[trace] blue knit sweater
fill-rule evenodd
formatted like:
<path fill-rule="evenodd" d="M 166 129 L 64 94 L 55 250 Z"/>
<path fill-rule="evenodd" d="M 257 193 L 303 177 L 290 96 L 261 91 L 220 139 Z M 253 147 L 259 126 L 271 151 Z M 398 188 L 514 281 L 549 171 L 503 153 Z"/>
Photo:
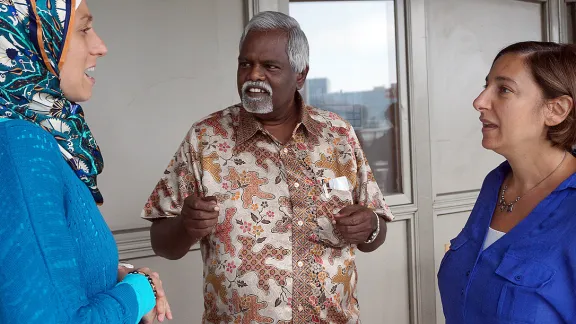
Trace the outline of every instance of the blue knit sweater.
<path fill-rule="evenodd" d="M 118 254 L 114 239 L 86 186 L 80 181 L 62 157 L 55 139 L 51 135 L 32 123 L 24 121 L 0 119 L 0 323 L 21 324 L 46 323 L 123 323 L 134 324 L 155 305 L 153 292 L 145 277 L 140 275 L 128 275 L 121 283 L 117 283 Z"/>

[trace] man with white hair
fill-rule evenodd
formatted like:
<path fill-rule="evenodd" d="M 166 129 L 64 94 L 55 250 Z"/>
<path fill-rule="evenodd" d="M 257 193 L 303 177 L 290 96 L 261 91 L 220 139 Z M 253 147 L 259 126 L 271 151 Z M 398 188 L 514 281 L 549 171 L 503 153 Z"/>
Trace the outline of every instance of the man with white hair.
<path fill-rule="evenodd" d="M 200 242 L 204 264 L 204 323 L 359 323 L 359 311 L 356 290 L 357 275 L 355 261 L 355 251 L 372 252 L 385 241 L 386 225 L 393 217 L 378 187 L 352 127 L 336 114 L 307 106 L 298 92 L 303 86 L 308 72 L 308 41 L 295 19 L 278 12 L 264 12 L 255 16 L 247 25 L 240 41 L 237 75 L 241 103 L 215 113 L 193 125 L 146 204 L 141 217 L 154 221 L 151 228 L 152 245 L 156 254 L 169 259 L 178 259 L 187 254 L 193 244 Z"/>

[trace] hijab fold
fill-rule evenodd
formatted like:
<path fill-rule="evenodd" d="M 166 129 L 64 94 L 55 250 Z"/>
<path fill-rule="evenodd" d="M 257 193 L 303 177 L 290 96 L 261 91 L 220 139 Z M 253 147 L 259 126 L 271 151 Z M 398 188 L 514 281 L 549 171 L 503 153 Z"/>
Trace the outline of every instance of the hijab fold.
<path fill-rule="evenodd" d="M 38 125 L 53 135 L 60 146 L 60 151 L 81 181 L 86 184 L 98 204 L 102 203 L 103 199 L 98 189 L 96 179 L 103 169 L 103 159 L 99 148 L 85 120 L 81 106 L 66 99 L 60 87 L 59 72 L 66 58 L 67 47 L 66 41 L 73 28 L 75 12 L 82 0 L 0 0 L 0 118 L 5 118 L 26 120 Z"/>

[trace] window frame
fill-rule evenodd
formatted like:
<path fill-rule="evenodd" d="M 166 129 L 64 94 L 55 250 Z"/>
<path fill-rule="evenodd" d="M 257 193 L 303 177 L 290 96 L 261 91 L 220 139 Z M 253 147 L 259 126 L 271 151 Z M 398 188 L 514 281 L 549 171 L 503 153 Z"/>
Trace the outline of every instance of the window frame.
<path fill-rule="evenodd" d="M 399 206 L 413 204 L 415 203 L 414 198 L 412 153 L 411 140 L 409 92 L 409 83 L 408 76 L 409 68 L 407 60 L 408 55 L 407 48 L 407 32 L 405 27 L 406 23 L 405 1 L 399 0 L 389 0 L 394 2 L 395 12 L 394 17 L 395 21 L 397 88 L 397 94 L 399 137 L 397 140 L 400 145 L 400 150 L 399 154 L 401 179 L 401 193 L 386 194 L 386 200 L 389 206 Z M 289 2 L 313 2 L 319 0 L 245 0 L 246 24 L 256 13 L 269 10 L 285 12 L 289 12 Z M 332 1 L 352 1 L 350 0 L 329 0 Z M 372 1 L 370 0 L 351 0 L 354 1 Z"/>

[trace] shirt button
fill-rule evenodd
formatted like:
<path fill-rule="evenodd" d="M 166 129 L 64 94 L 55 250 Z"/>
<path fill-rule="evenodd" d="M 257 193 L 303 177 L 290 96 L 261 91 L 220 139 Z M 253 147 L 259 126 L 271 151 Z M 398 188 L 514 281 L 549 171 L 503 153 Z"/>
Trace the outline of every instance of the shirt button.
<path fill-rule="evenodd" d="M 303 306 L 299 305 L 298 307 L 298 311 L 302 312 L 303 310 Z"/>
<path fill-rule="evenodd" d="M 302 222 L 301 220 L 297 222 L 298 226 L 302 226 L 303 224 L 303 220 Z"/>
<path fill-rule="evenodd" d="M 288 153 L 288 149 L 286 148 L 284 148 L 283 151 L 284 153 Z"/>
<path fill-rule="evenodd" d="M 299 183 L 295 182 L 297 183 L 294 183 L 294 187 L 297 188 L 299 187 Z"/>
<path fill-rule="evenodd" d="M 470 271 L 467 271 L 466 274 L 467 277 L 470 276 Z"/>
<path fill-rule="evenodd" d="M 461 290 L 461 295 L 464 295 L 464 289 Z"/>
<path fill-rule="evenodd" d="M 300 261 L 297 263 L 298 267 L 303 267 L 304 263 L 301 261 Z"/>
<path fill-rule="evenodd" d="M 522 277 L 523 276 L 518 275 L 516 276 L 515 277 L 516 282 L 517 281 L 521 281 Z"/>

